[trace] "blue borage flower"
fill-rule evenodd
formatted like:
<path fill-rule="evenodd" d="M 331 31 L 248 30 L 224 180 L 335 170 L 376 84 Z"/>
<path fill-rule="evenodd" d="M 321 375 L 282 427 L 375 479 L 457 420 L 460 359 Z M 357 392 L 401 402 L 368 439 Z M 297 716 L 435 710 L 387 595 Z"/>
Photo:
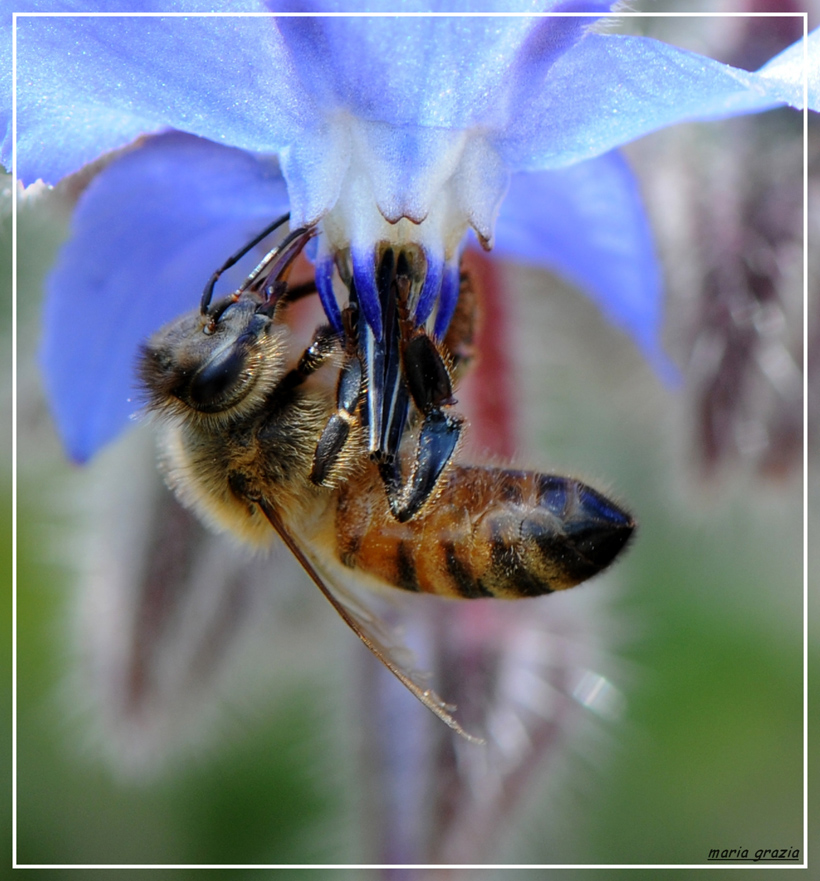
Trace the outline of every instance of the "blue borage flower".
<path fill-rule="evenodd" d="M 48 282 L 42 357 L 47 391 L 71 456 L 84 461 L 121 429 L 132 411 L 134 353 L 139 342 L 165 321 L 195 304 L 203 282 L 222 258 L 283 210 L 291 210 L 292 226 L 317 224 L 320 234 L 314 256 L 317 286 L 330 321 L 340 326 L 333 274 L 342 265 L 354 282 L 372 345 L 384 337 L 376 277 L 377 253 L 385 247 L 416 249 L 415 319 L 443 335 L 454 307 L 460 257 L 469 231 L 502 254 L 558 269 L 589 292 L 614 322 L 628 330 L 655 365 L 668 370 L 659 342 L 660 288 L 651 238 L 633 177 L 614 147 L 671 123 L 766 109 L 781 103 L 803 106 L 803 45 L 798 43 L 753 74 L 651 39 L 590 31 L 594 16 L 608 13 L 612 3 L 589 0 L 517 3 L 519 10 L 554 15 L 516 17 L 220 17 L 19 17 L 17 21 L 17 173 L 22 180 L 55 182 L 106 152 L 126 146 L 141 135 L 155 134 L 98 173 L 78 203 L 71 235 Z M 223 12 L 334 11 L 345 5 L 330 0 L 285 4 L 217 3 Z M 809 106 L 817 110 L 820 74 L 817 31 L 809 37 Z M 159 12 L 196 12 L 213 4 L 165 1 L 141 5 Z M 400 3 L 401 11 L 463 9 L 476 3 Z M 10 165 L 12 144 L 8 127 L 1 158 Z M 483 10 L 507 12 L 511 4 L 484 3 Z M 397 4 L 371 2 L 370 10 L 395 9 Z M 105 11 L 127 10 L 129 3 L 105 4 Z M 63 7 L 82 11 L 90 4 L 68 2 Z"/>

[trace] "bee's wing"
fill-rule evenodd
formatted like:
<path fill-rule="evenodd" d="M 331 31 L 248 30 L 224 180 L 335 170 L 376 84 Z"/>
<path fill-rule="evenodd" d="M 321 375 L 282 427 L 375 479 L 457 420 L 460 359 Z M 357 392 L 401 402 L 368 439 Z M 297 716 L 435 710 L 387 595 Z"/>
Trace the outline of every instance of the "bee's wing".
<path fill-rule="evenodd" d="M 260 507 L 275 530 L 317 586 L 342 618 L 371 652 L 405 685 L 411 693 L 450 727 L 469 741 L 483 743 L 481 739 L 465 732 L 450 712 L 456 708 L 446 702 L 426 685 L 420 683 L 421 674 L 411 670 L 397 660 L 396 653 L 390 643 L 390 638 L 376 617 L 372 616 L 353 596 L 336 584 L 331 587 L 331 581 L 320 574 L 321 564 L 311 558 L 287 530 L 277 512 L 264 501 L 259 501 Z"/>

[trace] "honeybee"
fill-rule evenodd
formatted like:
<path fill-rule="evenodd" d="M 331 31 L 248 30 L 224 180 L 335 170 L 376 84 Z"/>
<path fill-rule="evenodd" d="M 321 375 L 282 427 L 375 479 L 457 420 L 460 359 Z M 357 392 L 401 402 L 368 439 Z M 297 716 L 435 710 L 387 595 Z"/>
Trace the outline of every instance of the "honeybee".
<path fill-rule="evenodd" d="M 215 280 L 245 251 L 237 253 L 211 278 L 200 307 L 163 327 L 143 346 L 139 369 L 149 408 L 161 426 L 160 459 L 167 481 L 182 501 L 215 527 L 232 532 L 252 545 L 268 545 L 276 532 L 332 605 L 367 647 L 440 719 L 467 737 L 446 703 L 393 658 L 372 616 L 351 602 L 342 585 L 348 577 L 405 590 L 458 598 L 538 596 L 578 584 L 606 568 L 627 544 L 635 525 L 632 515 L 597 491 L 571 477 L 459 463 L 454 455 L 464 423 L 453 410 L 452 372 L 469 359 L 474 307 L 468 284 L 463 286 L 451 330 L 440 344 L 410 320 L 401 256 L 385 258 L 392 268 L 390 291 L 397 305 L 394 331 L 409 419 L 402 418 L 399 454 L 392 458 L 374 456 L 369 448 L 366 399 L 368 376 L 359 341 L 355 292 L 344 312 L 343 334 L 319 326 L 306 350 L 299 352 L 285 318 L 289 304 L 315 290 L 311 285 L 287 286 L 289 267 L 315 231 L 295 230 L 271 251 L 236 292 L 212 303 Z"/>

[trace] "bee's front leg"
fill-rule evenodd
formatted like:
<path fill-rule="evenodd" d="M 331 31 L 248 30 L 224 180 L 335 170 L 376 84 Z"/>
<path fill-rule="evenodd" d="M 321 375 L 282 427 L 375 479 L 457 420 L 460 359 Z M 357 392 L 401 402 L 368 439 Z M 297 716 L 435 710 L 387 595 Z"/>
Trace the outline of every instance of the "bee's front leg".
<path fill-rule="evenodd" d="M 339 337 L 330 326 L 326 325 L 319 328 L 315 331 L 311 344 L 304 350 L 296 367 L 290 370 L 283 378 L 277 386 L 277 391 L 281 394 L 286 393 L 302 384 L 337 352 L 339 348 Z"/>

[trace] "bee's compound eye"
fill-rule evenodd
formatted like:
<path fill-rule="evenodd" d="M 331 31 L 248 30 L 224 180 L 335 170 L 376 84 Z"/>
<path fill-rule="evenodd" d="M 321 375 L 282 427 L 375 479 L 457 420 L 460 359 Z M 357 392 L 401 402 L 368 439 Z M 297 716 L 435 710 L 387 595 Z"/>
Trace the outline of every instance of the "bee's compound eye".
<path fill-rule="evenodd" d="M 220 405 L 229 406 L 233 401 L 247 364 L 247 351 L 243 345 L 232 347 L 220 353 L 203 366 L 201 370 L 194 376 L 188 388 L 188 396 L 192 406 L 204 411 L 221 409 Z"/>

